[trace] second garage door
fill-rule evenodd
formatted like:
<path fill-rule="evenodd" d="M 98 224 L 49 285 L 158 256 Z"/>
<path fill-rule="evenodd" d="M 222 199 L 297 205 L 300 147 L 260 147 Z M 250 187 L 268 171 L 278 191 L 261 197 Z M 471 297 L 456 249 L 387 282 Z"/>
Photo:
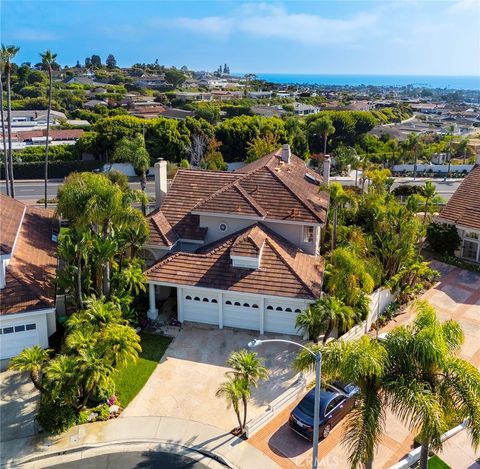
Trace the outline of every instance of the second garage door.
<path fill-rule="evenodd" d="M 253 330 L 257 331 L 260 330 L 260 313 L 259 304 L 257 303 L 226 296 L 224 300 L 223 313 L 223 318 L 224 326 Z"/>

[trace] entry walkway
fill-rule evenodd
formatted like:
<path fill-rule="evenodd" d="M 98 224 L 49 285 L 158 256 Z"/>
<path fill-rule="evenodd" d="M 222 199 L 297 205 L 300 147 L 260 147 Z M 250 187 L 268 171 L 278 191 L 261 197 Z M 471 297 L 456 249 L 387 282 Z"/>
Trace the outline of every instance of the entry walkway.
<path fill-rule="evenodd" d="M 276 469 L 280 467 L 261 452 L 247 442 L 213 426 L 193 421 L 167 417 L 129 417 L 77 426 L 58 436 L 41 436 L 12 440 L 2 444 L 1 454 L 3 467 L 18 467 L 23 464 L 27 467 L 45 467 L 90 457 L 93 449 L 96 454 L 128 451 L 128 446 L 151 443 L 180 450 L 187 448 L 215 458 L 233 468 L 240 469 L 260 468 L 265 469 Z"/>

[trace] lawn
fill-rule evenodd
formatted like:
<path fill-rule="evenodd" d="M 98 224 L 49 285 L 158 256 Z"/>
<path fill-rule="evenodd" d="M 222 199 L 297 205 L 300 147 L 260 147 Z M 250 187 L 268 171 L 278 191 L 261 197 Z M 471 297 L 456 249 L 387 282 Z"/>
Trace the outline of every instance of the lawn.
<path fill-rule="evenodd" d="M 435 455 L 429 459 L 428 464 L 428 468 L 431 469 L 450 469 L 452 468 L 437 456 Z"/>
<path fill-rule="evenodd" d="M 165 352 L 172 339 L 167 337 L 143 333 L 140 332 L 142 351 L 137 362 L 131 363 L 125 368 L 118 371 L 114 378 L 116 389 L 116 393 L 122 406 L 126 407 L 142 388 L 150 377 L 159 361 Z"/>

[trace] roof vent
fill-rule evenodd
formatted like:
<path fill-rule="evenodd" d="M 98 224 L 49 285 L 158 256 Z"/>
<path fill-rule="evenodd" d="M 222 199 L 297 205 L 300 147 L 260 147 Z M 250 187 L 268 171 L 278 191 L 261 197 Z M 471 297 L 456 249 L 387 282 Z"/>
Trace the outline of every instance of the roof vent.
<path fill-rule="evenodd" d="M 291 160 L 291 154 L 290 145 L 288 144 L 284 144 L 282 148 L 281 158 L 285 163 L 289 164 Z"/>

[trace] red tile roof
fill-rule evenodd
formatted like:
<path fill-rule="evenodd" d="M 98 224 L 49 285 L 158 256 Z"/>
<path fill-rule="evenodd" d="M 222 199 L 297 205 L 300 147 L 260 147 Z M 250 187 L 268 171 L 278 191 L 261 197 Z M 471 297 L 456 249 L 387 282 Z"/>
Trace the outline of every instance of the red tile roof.
<path fill-rule="evenodd" d="M 50 129 L 49 133 L 49 137 L 53 140 L 77 140 L 85 131 L 81 129 Z M 20 131 L 12 132 L 12 138 L 22 142 L 30 140 L 33 138 L 46 137 L 46 129 L 41 129 L 37 130 L 25 131 Z"/>
<path fill-rule="evenodd" d="M 6 269 L 6 286 L 0 290 L 0 315 L 12 314 L 46 308 L 54 307 L 55 290 L 53 282 L 55 275 L 57 263 L 56 254 L 56 243 L 52 241 L 52 231 L 57 228 L 53 211 L 35 207 L 26 207 L 25 214 L 19 230 L 18 238 L 13 251 L 11 259 Z"/>
<path fill-rule="evenodd" d="M 196 253 L 176 252 L 159 261 L 146 272 L 148 281 L 242 292 L 294 298 L 315 299 L 320 295 L 323 269 L 323 261 L 322 257 L 308 255 L 286 240 L 259 223 L 200 249 Z M 231 259 L 232 249 L 236 249 L 247 239 L 254 251 L 254 246 L 262 243 L 260 267 L 256 269 L 233 267 Z"/>
<path fill-rule="evenodd" d="M 468 228 L 480 229 L 480 165 L 476 165 L 465 178 L 455 192 L 446 205 L 441 211 L 438 218 L 440 218 Z"/>
<path fill-rule="evenodd" d="M 12 252 L 25 211 L 25 205 L 22 203 L 3 194 L 0 194 L 0 255 L 7 255 Z"/>
<path fill-rule="evenodd" d="M 325 223 L 328 204 L 328 195 L 324 192 L 319 192 L 318 186 L 308 181 L 305 176 L 309 174 L 315 178 L 319 175 L 307 168 L 303 160 L 292 154 L 289 164 L 283 162 L 280 156 L 280 151 L 276 151 L 232 173 L 197 170 L 179 170 L 160 209 L 149 217 L 156 218 L 161 211 L 174 232 L 182 239 L 204 240 L 206 229 L 199 227 L 199 213 L 220 213 L 255 217 L 261 219 L 285 220 L 306 223 Z M 151 238 L 153 243 L 165 246 L 172 245 L 164 241 L 160 232 L 151 224 L 153 231 Z"/>

